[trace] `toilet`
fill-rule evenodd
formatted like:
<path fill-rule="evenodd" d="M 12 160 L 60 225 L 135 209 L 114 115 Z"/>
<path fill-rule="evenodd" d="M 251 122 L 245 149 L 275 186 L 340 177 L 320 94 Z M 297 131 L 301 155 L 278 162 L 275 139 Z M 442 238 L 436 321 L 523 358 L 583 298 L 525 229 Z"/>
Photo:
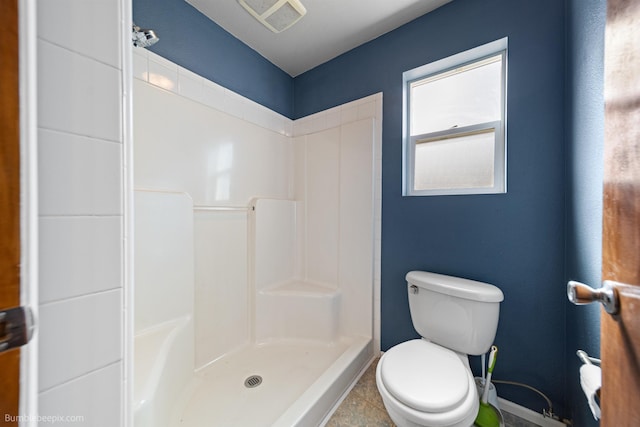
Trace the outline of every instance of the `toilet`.
<path fill-rule="evenodd" d="M 399 427 L 468 427 L 473 425 L 479 406 L 479 397 L 467 355 L 481 355 L 488 351 L 494 340 L 498 324 L 500 303 L 504 298 L 502 291 L 495 286 L 485 283 L 423 271 L 413 271 L 406 274 L 410 312 L 414 327 L 422 338 L 404 342 L 393 347 L 384 353 L 378 364 L 376 372 L 376 383 L 386 409 L 394 423 Z"/>

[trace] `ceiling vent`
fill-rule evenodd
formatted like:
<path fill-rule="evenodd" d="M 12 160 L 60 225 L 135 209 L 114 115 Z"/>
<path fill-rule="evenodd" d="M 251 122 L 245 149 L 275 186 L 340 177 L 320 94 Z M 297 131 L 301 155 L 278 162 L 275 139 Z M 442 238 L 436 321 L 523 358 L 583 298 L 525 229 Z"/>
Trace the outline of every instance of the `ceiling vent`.
<path fill-rule="evenodd" d="M 293 25 L 306 14 L 306 10 L 299 0 L 238 0 L 239 3 L 253 16 L 266 27 L 275 33 L 279 33 L 287 29 Z"/>

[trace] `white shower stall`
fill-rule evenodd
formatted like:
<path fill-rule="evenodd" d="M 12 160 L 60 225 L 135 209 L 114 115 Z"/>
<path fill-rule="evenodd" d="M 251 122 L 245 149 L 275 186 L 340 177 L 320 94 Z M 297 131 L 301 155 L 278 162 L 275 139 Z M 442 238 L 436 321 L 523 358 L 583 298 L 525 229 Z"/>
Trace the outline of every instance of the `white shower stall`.
<path fill-rule="evenodd" d="M 381 94 L 375 95 L 293 122 L 144 50 L 134 55 L 134 87 L 135 283 L 134 406 L 136 427 L 199 426 L 206 420 L 207 426 L 317 426 L 379 349 L 378 310 L 380 223 L 380 141 Z"/>

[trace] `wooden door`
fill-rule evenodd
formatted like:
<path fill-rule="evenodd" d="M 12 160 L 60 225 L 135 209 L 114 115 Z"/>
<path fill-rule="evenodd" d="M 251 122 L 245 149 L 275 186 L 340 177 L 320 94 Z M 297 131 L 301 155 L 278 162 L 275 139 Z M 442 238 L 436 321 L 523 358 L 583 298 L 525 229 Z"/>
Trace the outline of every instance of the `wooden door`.
<path fill-rule="evenodd" d="M 619 283 L 615 289 L 620 302 L 619 314 L 612 316 L 602 311 L 601 319 L 602 396 L 601 403 L 602 415 L 601 426 L 606 427 L 640 426 L 640 0 L 608 0 L 605 48 L 605 156 L 603 239 L 603 280 L 612 280 Z"/>
<path fill-rule="evenodd" d="M 0 145 L 0 310 L 20 306 L 20 155 L 18 61 L 18 9 L 17 0 L 2 0 L 2 11 L 0 15 Z M 20 348 L 0 353 L 0 414 L 3 425 L 19 425 L 14 419 L 5 417 L 18 415 Z M 4 331 L 0 330 L 0 338 L 4 335 Z"/>

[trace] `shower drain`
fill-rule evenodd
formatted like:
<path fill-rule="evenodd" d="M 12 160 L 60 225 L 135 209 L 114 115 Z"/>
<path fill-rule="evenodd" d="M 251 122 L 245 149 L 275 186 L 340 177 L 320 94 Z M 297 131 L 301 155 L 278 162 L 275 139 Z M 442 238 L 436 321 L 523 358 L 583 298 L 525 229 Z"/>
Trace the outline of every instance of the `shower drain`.
<path fill-rule="evenodd" d="M 244 383 L 245 387 L 250 388 L 254 388 L 258 386 L 262 383 L 262 377 L 258 375 L 252 375 L 247 378 Z"/>

